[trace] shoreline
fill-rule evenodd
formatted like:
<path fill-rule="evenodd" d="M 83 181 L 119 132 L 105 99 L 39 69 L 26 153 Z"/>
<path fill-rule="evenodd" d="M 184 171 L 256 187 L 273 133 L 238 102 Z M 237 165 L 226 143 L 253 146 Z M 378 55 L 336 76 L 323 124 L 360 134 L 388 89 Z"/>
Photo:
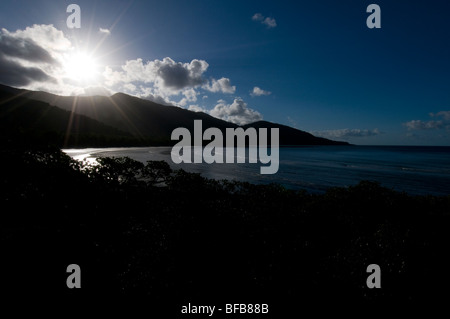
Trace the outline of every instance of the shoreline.
<path fill-rule="evenodd" d="M 98 157 L 121 157 L 128 156 L 145 164 L 147 160 L 165 160 L 173 170 L 181 168 L 189 172 L 198 173 L 205 177 L 218 180 L 223 179 L 245 181 L 256 184 L 278 183 L 289 189 L 304 189 L 313 193 L 324 193 L 328 189 L 334 187 L 346 187 L 358 184 L 362 180 L 378 181 L 382 186 L 399 191 L 404 191 L 411 195 L 430 195 L 447 196 L 450 192 L 450 147 L 413 147 L 351 146 L 344 148 L 340 146 L 324 146 L 284 148 L 280 148 L 280 171 L 273 175 L 261 175 L 257 169 L 258 164 L 242 163 L 225 164 L 189 163 L 174 164 L 171 160 L 171 147 L 156 146 L 158 147 L 95 148 L 62 150 L 74 159 L 94 161 Z"/>

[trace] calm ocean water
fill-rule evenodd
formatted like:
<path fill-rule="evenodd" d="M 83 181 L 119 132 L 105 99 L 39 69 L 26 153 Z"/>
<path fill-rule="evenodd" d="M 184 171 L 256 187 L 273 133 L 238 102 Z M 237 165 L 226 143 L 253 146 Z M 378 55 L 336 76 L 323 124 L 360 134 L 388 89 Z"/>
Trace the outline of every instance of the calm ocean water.
<path fill-rule="evenodd" d="M 119 157 L 126 156 L 145 163 L 148 160 L 166 160 L 174 169 L 181 168 L 187 171 L 200 173 L 205 177 L 217 179 L 225 179 L 245 181 L 253 183 L 278 183 L 292 189 L 305 189 L 311 192 L 324 192 L 328 187 L 354 185 L 363 180 L 377 181 L 383 186 L 412 194 L 450 195 L 450 147 L 379 146 L 306 146 L 280 148 L 280 166 L 277 174 L 271 175 L 260 175 L 260 169 L 261 163 L 253 164 L 246 163 L 242 164 L 174 164 L 170 158 L 171 147 L 118 148 L 80 149 L 63 150 L 69 155 L 76 159 L 94 160 L 98 156 L 112 156 Z"/>

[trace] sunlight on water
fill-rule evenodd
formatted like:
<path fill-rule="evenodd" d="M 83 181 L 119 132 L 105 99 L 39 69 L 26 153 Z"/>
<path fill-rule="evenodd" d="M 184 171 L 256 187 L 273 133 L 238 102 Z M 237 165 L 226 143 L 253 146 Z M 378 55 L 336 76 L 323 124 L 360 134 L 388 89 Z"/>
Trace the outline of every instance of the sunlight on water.
<path fill-rule="evenodd" d="M 92 155 L 94 154 L 102 151 L 105 149 L 68 149 L 64 150 L 65 149 L 61 150 L 73 158 L 75 160 L 83 162 L 83 161 L 91 165 L 98 165 L 98 163 L 96 160 L 97 157 Z"/>

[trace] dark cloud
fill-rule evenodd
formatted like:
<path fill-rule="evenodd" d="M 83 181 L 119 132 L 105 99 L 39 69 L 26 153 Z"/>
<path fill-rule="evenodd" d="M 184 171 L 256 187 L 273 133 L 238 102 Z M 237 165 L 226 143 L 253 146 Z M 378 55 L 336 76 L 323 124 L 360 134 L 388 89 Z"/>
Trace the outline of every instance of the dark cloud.
<path fill-rule="evenodd" d="M 37 67 L 24 66 L 20 62 L 21 60 L 33 63 L 43 63 L 57 65 L 58 63 L 47 51 L 32 40 L 28 38 L 15 37 L 11 35 L 4 30 L 0 31 L 0 82 L 8 85 L 19 86 L 24 86 L 36 81 L 39 82 L 49 82 L 56 83 L 56 80 Z"/>
<path fill-rule="evenodd" d="M 122 67 L 122 71 L 114 71 L 110 68 L 107 68 L 104 74 L 107 81 L 108 85 L 113 85 L 116 83 L 131 83 L 136 82 L 153 83 L 156 88 L 167 95 L 177 95 L 181 90 L 185 89 L 194 88 L 208 82 L 203 78 L 203 74 L 207 69 L 209 65 L 206 61 L 194 59 L 189 63 L 174 62 L 171 58 L 167 57 L 162 60 L 155 60 L 144 63 L 142 59 L 129 60 Z"/>
<path fill-rule="evenodd" d="M 190 83 L 196 84 L 200 84 L 202 83 L 201 79 L 191 79 L 189 76 L 189 71 L 185 68 L 178 64 L 171 65 L 167 64 L 162 66 L 158 71 L 158 75 L 162 78 L 166 87 L 177 89 L 180 89 L 191 86 Z"/>
<path fill-rule="evenodd" d="M 56 83 L 56 80 L 37 67 L 26 67 L 14 61 L 7 59 L 4 54 L 0 54 L 0 82 L 7 85 L 18 86 L 24 86 L 29 84 L 35 81 L 40 82 L 47 82 Z"/>
<path fill-rule="evenodd" d="M 207 64 L 202 61 L 197 60 L 193 60 L 190 64 L 177 63 L 170 59 L 166 58 L 160 63 L 156 63 L 157 67 L 157 75 L 164 81 L 164 86 L 173 89 L 179 90 L 184 88 L 193 87 L 203 84 L 205 81 L 202 77 L 202 73 L 206 70 Z"/>
<path fill-rule="evenodd" d="M 57 64 L 57 61 L 43 48 L 37 44 L 33 40 L 26 38 L 22 38 L 14 37 L 8 34 L 0 33 L 0 54 L 14 58 L 16 58 L 32 62 L 39 62 L 53 64 Z"/>

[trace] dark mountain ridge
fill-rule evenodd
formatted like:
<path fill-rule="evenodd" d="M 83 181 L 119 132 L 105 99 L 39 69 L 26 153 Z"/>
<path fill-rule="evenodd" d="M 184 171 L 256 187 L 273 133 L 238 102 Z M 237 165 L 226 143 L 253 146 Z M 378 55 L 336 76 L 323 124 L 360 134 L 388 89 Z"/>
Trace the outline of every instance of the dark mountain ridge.
<path fill-rule="evenodd" d="M 20 102 L 21 104 L 32 105 L 34 100 L 37 106 L 46 108 L 50 105 L 69 112 L 60 114 L 61 118 L 56 121 L 63 125 L 68 125 L 69 116 L 71 113 L 76 114 L 76 118 L 91 128 L 93 132 L 98 132 L 93 128 L 97 125 L 102 128 L 106 135 L 117 137 L 132 137 L 135 142 L 130 141 L 130 146 L 143 145 L 172 145 L 177 141 L 171 141 L 170 137 L 173 130 L 182 126 L 193 132 L 194 120 L 202 120 L 202 130 L 212 127 L 218 128 L 225 133 L 225 128 L 235 128 L 239 126 L 202 112 L 195 112 L 174 106 L 161 105 L 154 102 L 127 95 L 123 93 L 117 93 L 109 97 L 103 96 L 62 96 L 40 91 L 32 91 L 0 85 L 0 96 L 9 97 L 9 104 Z M 270 128 L 280 128 L 280 145 L 348 145 L 348 142 L 339 142 L 313 136 L 312 134 L 287 126 L 265 121 L 260 121 L 241 126 L 245 129 L 252 127 L 257 128 L 267 127 L 270 134 Z M 46 121 L 49 129 L 55 125 Z M 45 119 L 46 115 L 42 114 L 41 118 Z M 89 133 L 86 127 L 84 133 Z M 30 101 L 25 104 L 24 99 Z M 87 119 L 94 121 L 90 123 Z"/>
<path fill-rule="evenodd" d="M 70 112 L 44 102 L 29 99 L 18 95 L 14 95 L 7 92 L 0 92 L 0 140 L 2 144 L 19 146 L 24 145 L 35 146 L 52 144 L 63 147 L 74 146 L 80 147 L 85 146 L 121 145 L 125 146 L 134 140 L 131 135 L 116 128 L 109 126 L 80 114 Z"/>

